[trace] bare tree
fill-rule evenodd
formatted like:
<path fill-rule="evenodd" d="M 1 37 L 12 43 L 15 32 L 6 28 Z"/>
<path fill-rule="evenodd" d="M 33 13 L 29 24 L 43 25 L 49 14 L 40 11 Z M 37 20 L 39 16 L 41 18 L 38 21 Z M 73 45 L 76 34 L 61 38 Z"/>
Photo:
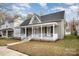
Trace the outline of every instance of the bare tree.
<path fill-rule="evenodd" d="M 2 12 L 0 12 L 0 23 L 5 21 L 6 14 Z"/>
<path fill-rule="evenodd" d="M 74 35 L 76 35 L 76 23 L 74 17 L 71 23 L 71 33 Z"/>
<path fill-rule="evenodd" d="M 79 20 L 79 7 L 77 10 L 77 20 Z"/>
<path fill-rule="evenodd" d="M 44 11 L 42 9 L 39 14 L 40 16 L 44 15 Z"/>
<path fill-rule="evenodd" d="M 31 13 L 27 14 L 27 17 L 25 18 L 29 19 L 34 15 Z"/>

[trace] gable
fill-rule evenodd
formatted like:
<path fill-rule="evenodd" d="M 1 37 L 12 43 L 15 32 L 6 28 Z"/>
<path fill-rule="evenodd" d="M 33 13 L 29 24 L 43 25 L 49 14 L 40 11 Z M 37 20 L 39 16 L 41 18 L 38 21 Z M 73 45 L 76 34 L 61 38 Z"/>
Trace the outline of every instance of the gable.
<path fill-rule="evenodd" d="M 34 15 L 31 19 L 29 23 L 30 24 L 34 24 L 41 23 L 40 19 L 36 16 Z"/>

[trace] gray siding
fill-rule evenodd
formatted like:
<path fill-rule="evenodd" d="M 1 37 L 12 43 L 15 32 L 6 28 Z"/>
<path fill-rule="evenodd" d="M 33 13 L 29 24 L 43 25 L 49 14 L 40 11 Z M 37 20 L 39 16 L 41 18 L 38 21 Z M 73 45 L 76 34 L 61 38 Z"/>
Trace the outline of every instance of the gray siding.
<path fill-rule="evenodd" d="M 58 33 L 58 37 L 59 39 L 63 39 L 64 37 L 64 21 L 62 20 L 61 22 L 57 22 L 58 24 L 59 25 L 55 27 L 55 33 Z"/>
<path fill-rule="evenodd" d="M 59 39 L 63 39 L 64 37 L 64 32 L 65 34 L 64 27 L 64 23 L 63 19 L 60 23 L 59 28 L 60 26 L 59 31 Z"/>
<path fill-rule="evenodd" d="M 79 37 L 79 26 L 78 24 L 77 30 L 77 34 Z"/>

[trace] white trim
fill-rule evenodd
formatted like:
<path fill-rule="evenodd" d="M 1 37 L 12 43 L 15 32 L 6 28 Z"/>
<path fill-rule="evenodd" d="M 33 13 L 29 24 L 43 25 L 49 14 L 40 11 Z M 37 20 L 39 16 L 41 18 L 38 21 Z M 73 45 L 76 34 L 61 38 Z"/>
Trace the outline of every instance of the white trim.
<path fill-rule="evenodd" d="M 53 25 L 53 36 L 55 33 L 55 25 Z"/>
<path fill-rule="evenodd" d="M 35 16 L 39 22 L 37 23 L 41 23 L 41 21 L 35 14 L 31 19 L 29 23 L 29 24 L 33 24 L 32 21 L 33 23 Z"/>
<path fill-rule="evenodd" d="M 29 24 L 32 24 L 33 19 L 34 21 L 34 16 L 33 16 L 30 21 Z"/>
<path fill-rule="evenodd" d="M 41 20 L 36 16 L 39 22 L 40 24 L 41 22 Z"/>
<path fill-rule="evenodd" d="M 41 39 L 43 37 L 42 34 L 42 25 L 41 28 Z"/>
<path fill-rule="evenodd" d="M 54 23 L 54 25 L 58 25 L 58 23 L 56 22 L 50 22 L 52 23 L 47 23 L 37 24 L 25 26 L 20 26 L 23 27 L 27 27 L 38 26 L 42 26 L 40 25 L 47 26 L 47 25 L 52 26 Z"/>
<path fill-rule="evenodd" d="M 33 26 L 32 28 L 32 38 L 34 34 L 33 30 Z"/>
<path fill-rule="evenodd" d="M 46 34 L 48 37 L 48 25 L 47 28 L 47 34 Z"/>

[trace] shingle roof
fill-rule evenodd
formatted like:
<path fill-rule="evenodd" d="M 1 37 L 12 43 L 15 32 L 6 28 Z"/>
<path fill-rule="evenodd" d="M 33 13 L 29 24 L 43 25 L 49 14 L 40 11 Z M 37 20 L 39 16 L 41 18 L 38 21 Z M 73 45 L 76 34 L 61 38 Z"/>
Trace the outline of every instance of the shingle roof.
<path fill-rule="evenodd" d="M 64 19 L 64 11 L 60 12 L 55 13 L 42 16 L 41 15 L 41 20 L 43 23 L 46 22 L 50 22 L 57 21 L 61 21 L 61 19 Z"/>
<path fill-rule="evenodd" d="M 64 15 L 65 11 L 60 11 L 62 12 L 58 12 L 46 15 L 40 16 L 39 17 L 36 15 L 41 21 L 43 23 L 51 22 L 55 21 L 58 22 L 56 21 L 61 21 L 61 19 L 64 19 Z M 25 26 L 29 25 L 29 23 L 31 19 L 28 19 L 24 21 L 21 25 L 21 26 Z M 34 15 L 35 15 L 35 14 L 34 13 Z M 35 19 L 36 19 L 36 18 L 35 17 Z"/>
<path fill-rule="evenodd" d="M 24 21 L 20 26 L 24 26 L 29 24 L 30 20 L 31 19 L 28 19 Z"/>

